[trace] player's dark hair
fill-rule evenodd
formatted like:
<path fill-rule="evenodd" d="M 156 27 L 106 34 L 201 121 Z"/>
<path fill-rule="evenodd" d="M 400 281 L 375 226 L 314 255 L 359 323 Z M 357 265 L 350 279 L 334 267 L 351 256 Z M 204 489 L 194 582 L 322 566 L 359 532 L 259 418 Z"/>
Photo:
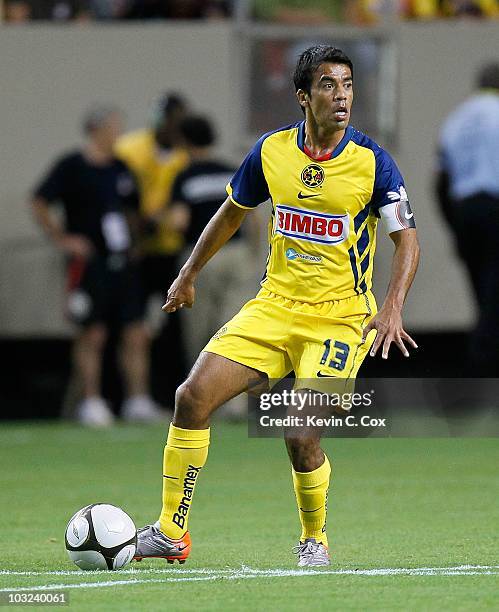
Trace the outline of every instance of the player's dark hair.
<path fill-rule="evenodd" d="M 206 147 L 210 146 L 215 142 L 216 138 L 213 126 L 207 118 L 200 116 L 188 116 L 180 123 L 180 131 L 187 145 L 199 147 Z"/>
<path fill-rule="evenodd" d="M 320 65 L 324 63 L 330 63 L 343 64 L 349 67 L 353 77 L 353 64 L 349 57 L 341 50 L 333 46 L 320 44 L 310 47 L 300 54 L 294 72 L 293 79 L 296 91 L 301 89 L 310 95 L 313 78 L 315 72 Z"/>
<path fill-rule="evenodd" d="M 481 68 L 478 75 L 477 84 L 479 88 L 499 89 L 499 63 L 495 62 L 491 62 Z"/>

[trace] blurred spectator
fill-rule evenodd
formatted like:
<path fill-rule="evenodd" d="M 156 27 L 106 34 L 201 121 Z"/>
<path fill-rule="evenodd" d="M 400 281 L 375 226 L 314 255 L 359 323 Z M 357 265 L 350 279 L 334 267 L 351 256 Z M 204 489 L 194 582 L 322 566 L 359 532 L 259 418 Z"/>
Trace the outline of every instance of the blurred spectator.
<path fill-rule="evenodd" d="M 435 19 L 441 17 L 493 17 L 498 15 L 498 4 L 497 0 L 403 0 L 405 7 L 404 11 L 407 16 L 418 19 Z"/>
<path fill-rule="evenodd" d="M 290 24 L 320 24 L 326 22 L 337 22 L 342 21 L 344 0 L 312 0 L 306 4 L 301 0 L 254 0 L 253 5 L 254 17 L 259 20 L 274 21 Z"/>
<path fill-rule="evenodd" d="M 371 25 L 375 23 L 389 21 L 399 18 L 404 14 L 404 4 L 409 0 L 312 0 L 306 4 L 297 0 L 255 0 L 254 11 L 256 19 L 275 21 L 293 24 L 320 24 L 327 22 L 347 23 L 354 25 Z"/>
<path fill-rule="evenodd" d="M 13 23 L 17 24 L 26 22 L 30 20 L 30 8 L 28 4 L 25 0 L 7 0 L 4 4 L 3 17 L 6 22 Z"/>
<path fill-rule="evenodd" d="M 404 8 L 404 12 L 407 17 L 423 20 L 428 20 L 435 19 L 441 16 L 440 6 L 441 4 L 441 0 L 403 0 Z"/>
<path fill-rule="evenodd" d="M 18 23 L 33 20 L 37 20 L 58 21 L 63 22 L 73 20 L 86 21 L 91 18 L 90 8 L 87 0 L 6 0 L 5 5 L 5 17 L 6 21 Z"/>
<path fill-rule="evenodd" d="M 301 0 L 250 0 L 249 11 L 258 20 L 300 25 L 320 25 L 326 23 L 345 23 L 362 26 L 380 23 L 390 23 L 397 19 L 431 20 L 456 17 L 497 17 L 499 13 L 499 0 L 310 0 L 306 3 Z M 221 19 L 230 17 L 235 0 L 5 0 L 5 21 L 18 23 L 33 20 L 77 21 L 127 19 L 131 20 L 174 19 L 194 20 Z"/>
<path fill-rule="evenodd" d="M 228 2 L 223 0 L 131 0 L 130 7 L 125 16 L 130 19 L 210 19 L 223 18 L 229 16 L 229 9 Z"/>
<path fill-rule="evenodd" d="M 132 0 L 89 0 L 91 9 L 92 16 L 96 19 L 101 20 L 119 19 L 125 17 L 130 8 Z"/>
<path fill-rule="evenodd" d="M 156 104 L 153 123 L 151 127 L 126 134 L 119 139 L 116 145 L 116 155 L 124 161 L 134 174 L 138 183 L 140 198 L 140 213 L 145 231 L 140 245 L 142 258 L 140 269 L 145 303 L 149 305 L 151 298 L 156 297 L 161 301 L 176 275 L 178 267 L 178 256 L 183 245 L 183 235 L 171 227 L 164 212 L 170 204 L 173 183 L 178 173 L 184 169 L 188 162 L 188 155 L 182 147 L 179 126 L 187 111 L 187 104 L 181 96 L 173 93 L 162 95 Z M 166 354 L 173 354 L 171 350 L 175 346 L 176 361 L 181 364 L 183 360 L 181 330 L 181 321 L 178 313 L 161 319 L 164 323 L 158 341 Z M 155 311 L 161 316 L 160 303 Z M 170 381 L 163 380 L 163 384 L 170 385 Z"/>
<path fill-rule="evenodd" d="M 185 168 L 188 162 L 188 156 L 185 150 L 181 147 L 179 125 L 186 113 L 187 106 L 183 98 L 176 94 L 166 94 L 157 101 L 152 127 L 128 133 L 121 137 L 116 144 L 116 155 L 125 162 L 134 174 L 139 185 L 140 201 L 140 212 L 146 223 L 147 233 L 141 246 L 144 257 L 142 273 L 145 286 L 146 298 L 157 293 L 163 293 L 176 273 L 177 263 L 177 256 L 182 246 L 183 239 L 181 234 L 169 226 L 163 213 L 170 202 L 173 183 L 179 172 Z"/>
<path fill-rule="evenodd" d="M 458 252 L 466 266 L 479 309 L 478 323 L 471 337 L 470 348 L 471 375 L 499 377 L 499 239 L 499 63 L 494 63 L 483 67 L 478 76 L 478 91 L 450 114 L 443 126 L 440 136 L 439 165 L 436 188 L 440 206 L 455 235 Z"/>
<path fill-rule="evenodd" d="M 472 1 L 468 0 L 442 0 L 442 8 L 444 16 L 459 17 L 492 17 L 498 15 L 498 5 L 497 0 L 476 0 Z"/>
<path fill-rule="evenodd" d="M 137 216 L 138 196 L 135 182 L 126 165 L 114 157 L 114 146 L 122 128 L 122 115 L 116 108 L 98 106 L 88 111 L 83 123 L 86 140 L 84 148 L 63 155 L 52 167 L 34 191 L 32 206 L 35 217 L 55 245 L 66 254 L 68 261 L 68 291 L 66 309 L 68 317 L 78 326 L 79 330 L 74 346 L 73 363 L 83 397 L 77 409 L 77 418 L 84 424 L 95 426 L 109 425 L 113 419 L 113 414 L 101 396 L 101 368 L 103 352 L 109 329 L 117 325 L 121 326 L 120 362 L 126 382 L 126 399 L 121 409 L 124 419 L 144 421 L 156 420 L 162 416 L 148 395 L 148 376 L 149 372 L 148 339 L 143 320 L 144 309 L 140 298 L 138 273 L 131 254 L 131 230 Z M 66 216 L 63 226 L 52 213 L 51 205 L 61 202 Z"/>
<path fill-rule="evenodd" d="M 229 6 L 229 0 L 5 0 L 5 20 L 14 23 L 19 23 L 34 20 L 61 21 L 101 19 L 105 20 L 116 19 L 215 19 L 228 17 L 230 13 Z"/>
<path fill-rule="evenodd" d="M 367 20 L 378 22 L 392 21 L 399 19 L 403 16 L 404 0 L 364 0 L 356 4 L 361 5 L 361 9 L 363 13 L 368 15 Z"/>
<path fill-rule="evenodd" d="M 254 215 L 247 215 L 250 223 L 245 226 L 245 232 L 238 230 L 227 244 L 205 267 L 197 282 L 195 309 L 184 312 L 186 344 L 191 366 L 211 336 L 254 292 L 256 281 L 255 269 L 256 253 L 251 251 L 252 245 L 256 251 L 259 240 Z M 226 187 L 233 175 L 234 168 L 214 158 L 212 149 L 215 142 L 215 134 L 211 123 L 203 117 L 194 116 L 185 118 L 180 127 L 190 159 L 188 167 L 178 175 L 173 188 L 172 205 L 168 213 L 171 224 L 185 233 L 186 247 L 183 260 L 187 259 L 205 227 L 227 197 Z"/>

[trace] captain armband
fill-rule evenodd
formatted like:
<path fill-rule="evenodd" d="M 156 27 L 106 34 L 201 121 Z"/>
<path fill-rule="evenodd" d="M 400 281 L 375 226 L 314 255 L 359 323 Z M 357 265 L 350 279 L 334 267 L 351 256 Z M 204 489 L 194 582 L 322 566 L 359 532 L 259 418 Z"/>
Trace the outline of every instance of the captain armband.
<path fill-rule="evenodd" d="M 388 234 L 405 229 L 415 228 L 416 226 L 413 212 L 412 212 L 408 199 L 402 199 L 396 202 L 392 202 L 379 208 L 379 214 L 382 220 Z"/>

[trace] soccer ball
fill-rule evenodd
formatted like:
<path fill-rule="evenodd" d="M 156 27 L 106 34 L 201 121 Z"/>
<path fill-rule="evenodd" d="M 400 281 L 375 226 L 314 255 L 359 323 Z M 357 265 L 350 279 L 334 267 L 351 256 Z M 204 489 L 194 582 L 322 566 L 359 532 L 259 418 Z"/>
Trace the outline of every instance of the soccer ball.
<path fill-rule="evenodd" d="M 80 509 L 70 520 L 65 531 L 65 541 L 66 549 L 71 560 L 80 568 L 84 570 L 115 570 L 123 567 L 132 560 L 136 550 L 137 539 L 136 528 L 132 520 L 121 508 L 108 504 L 93 504 Z"/>

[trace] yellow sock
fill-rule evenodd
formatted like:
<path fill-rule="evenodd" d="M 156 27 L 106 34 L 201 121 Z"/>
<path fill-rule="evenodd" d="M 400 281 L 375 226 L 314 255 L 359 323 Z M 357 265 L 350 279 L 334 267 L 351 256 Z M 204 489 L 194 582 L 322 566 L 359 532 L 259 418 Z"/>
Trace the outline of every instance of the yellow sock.
<path fill-rule="evenodd" d="M 317 542 L 322 542 L 326 547 L 328 544 L 326 530 L 327 498 L 331 469 L 327 456 L 325 456 L 325 461 L 320 467 L 311 472 L 297 472 L 292 468 L 293 483 L 302 527 L 302 532 L 300 540 L 303 542 L 308 538 L 315 538 Z"/>
<path fill-rule="evenodd" d="M 163 501 L 162 510 L 159 521 L 161 531 L 171 538 L 178 539 L 182 537 L 188 529 L 187 524 L 195 486 L 200 470 L 206 462 L 210 437 L 210 429 L 198 430 L 182 429 L 171 424 L 164 452 L 163 471 Z"/>

